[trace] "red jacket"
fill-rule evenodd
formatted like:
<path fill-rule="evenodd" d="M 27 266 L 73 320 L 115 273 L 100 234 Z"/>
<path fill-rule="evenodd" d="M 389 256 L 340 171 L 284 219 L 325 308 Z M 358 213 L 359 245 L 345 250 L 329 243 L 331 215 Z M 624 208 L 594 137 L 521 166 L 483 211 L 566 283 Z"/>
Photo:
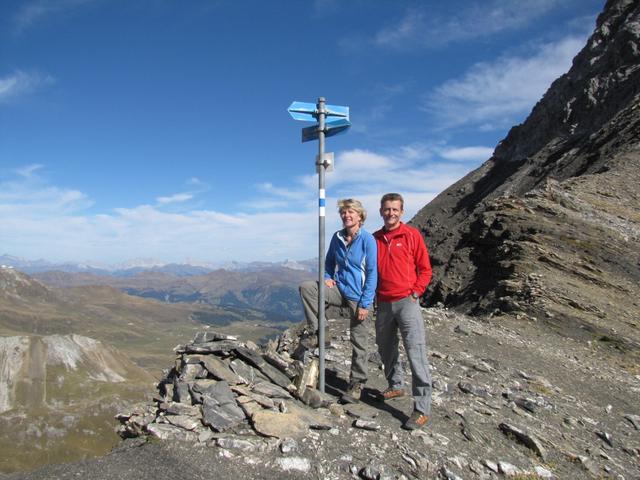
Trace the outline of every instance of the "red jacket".
<path fill-rule="evenodd" d="M 399 227 L 391 231 L 379 230 L 374 233 L 378 250 L 378 275 L 377 298 L 379 302 L 390 302 L 399 300 L 408 296 L 414 292 L 419 295 L 423 294 L 432 277 L 432 271 L 427 248 L 421 235 L 418 230 L 401 222 Z"/>

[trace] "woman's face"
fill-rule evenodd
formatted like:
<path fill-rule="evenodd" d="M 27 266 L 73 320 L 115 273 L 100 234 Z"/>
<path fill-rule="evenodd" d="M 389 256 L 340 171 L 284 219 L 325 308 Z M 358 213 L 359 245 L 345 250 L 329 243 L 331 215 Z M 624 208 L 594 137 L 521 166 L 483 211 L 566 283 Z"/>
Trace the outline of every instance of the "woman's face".
<path fill-rule="evenodd" d="M 361 220 L 360 214 L 356 211 L 351 208 L 345 208 L 340 210 L 340 216 L 344 227 L 347 228 L 357 226 L 360 224 Z"/>

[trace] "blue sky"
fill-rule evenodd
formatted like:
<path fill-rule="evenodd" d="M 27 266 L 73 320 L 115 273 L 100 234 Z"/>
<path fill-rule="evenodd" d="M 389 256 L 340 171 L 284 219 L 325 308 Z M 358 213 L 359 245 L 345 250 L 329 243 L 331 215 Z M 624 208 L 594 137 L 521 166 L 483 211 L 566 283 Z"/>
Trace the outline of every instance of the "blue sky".
<path fill-rule="evenodd" d="M 522 122 L 555 78 L 566 72 L 593 29 L 605 0 L 489 0 L 479 1 L 261 0 L 5 0 L 0 3 L 0 252 L 32 259 L 113 263 L 141 257 L 179 263 L 188 259 L 208 262 L 301 259 L 317 256 L 317 177 L 314 164 L 317 142 L 300 143 L 300 129 L 308 124 L 292 120 L 286 110 L 291 101 L 315 102 L 322 95 L 330 104 L 350 106 L 352 127 L 346 134 L 328 138 L 326 150 L 336 152 L 335 171 L 327 174 L 327 233 L 340 227 L 334 206 L 339 197 L 361 198 L 370 213 L 366 226 L 371 232 L 380 226 L 377 201 L 382 193 L 395 190 L 406 195 L 406 221 L 439 192 L 487 159 L 511 126 Z"/>

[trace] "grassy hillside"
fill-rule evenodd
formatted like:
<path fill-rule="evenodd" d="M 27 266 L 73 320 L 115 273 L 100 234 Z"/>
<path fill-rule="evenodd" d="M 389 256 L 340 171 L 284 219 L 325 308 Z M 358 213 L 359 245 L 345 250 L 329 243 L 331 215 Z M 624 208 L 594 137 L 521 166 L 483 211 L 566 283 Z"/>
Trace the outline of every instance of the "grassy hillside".
<path fill-rule="evenodd" d="M 113 416 L 133 403 L 150 398 L 162 369 L 168 368 L 174 361 L 173 348 L 193 338 L 195 333 L 210 327 L 256 341 L 278 333 L 286 324 L 272 325 L 258 310 L 225 308 L 212 305 L 183 303 L 172 304 L 128 295 L 110 286 L 82 286 L 70 288 L 48 287 L 29 276 L 11 269 L 1 268 L 0 273 L 0 407 L 0 447 L 1 451 L 0 472 L 27 470 L 49 463 L 59 463 L 107 453 L 119 440 L 114 431 L 116 424 Z M 102 342 L 100 353 L 75 354 L 68 347 L 70 341 L 60 338 L 75 338 L 75 342 L 93 345 L 93 338 Z M 51 345 L 63 342 L 68 346 L 54 354 Z M 82 341 L 77 339 L 77 334 L 91 339 Z"/>

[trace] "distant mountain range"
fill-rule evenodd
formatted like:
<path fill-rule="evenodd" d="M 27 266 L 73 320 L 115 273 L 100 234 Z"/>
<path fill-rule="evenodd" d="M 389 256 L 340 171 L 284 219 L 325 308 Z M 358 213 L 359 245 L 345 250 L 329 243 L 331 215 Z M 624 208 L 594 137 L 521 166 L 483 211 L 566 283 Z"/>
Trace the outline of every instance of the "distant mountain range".
<path fill-rule="evenodd" d="M 293 270 L 281 267 L 271 267 L 267 269 L 251 271 L 230 271 L 222 269 L 213 271 L 200 275 L 183 276 L 155 270 L 147 270 L 126 276 L 100 275 L 93 273 L 79 273 L 56 271 L 48 271 L 32 275 L 45 284 L 61 288 L 96 285 L 109 286 L 131 295 L 159 300 L 166 303 L 185 303 L 206 304 L 222 308 L 263 312 L 266 319 L 272 322 L 302 320 L 302 313 L 297 286 L 303 281 L 314 277 L 310 272 L 303 270 Z"/>
<path fill-rule="evenodd" d="M 257 337 L 273 334 L 282 328 L 274 319 L 283 319 L 282 315 L 268 315 L 257 309 L 216 306 L 204 303 L 169 303 L 129 295 L 106 284 L 69 285 L 67 289 L 46 284 L 14 268 L 0 267 L 0 336 L 81 334 L 101 341 L 120 349 L 142 367 L 161 368 L 166 361 L 167 352 L 177 343 L 188 339 L 197 331 L 209 326 L 228 327 L 238 324 L 243 331 L 254 330 Z M 103 279 L 114 278 L 85 274 L 74 274 L 58 272 L 62 276 L 81 277 L 88 276 L 93 279 Z"/>
<path fill-rule="evenodd" d="M 138 259 L 122 264 L 108 266 L 96 266 L 79 263 L 55 263 L 44 260 L 28 260 L 4 254 L 0 258 L 0 264 L 33 276 L 45 284 L 61 288 L 97 285 L 108 285 L 131 295 L 154 299 L 169 303 L 187 303 L 208 304 L 241 312 L 246 310 L 251 318 L 256 312 L 264 312 L 268 322 L 293 321 L 302 320 L 302 313 L 297 287 L 302 281 L 315 278 L 312 272 L 317 271 L 317 260 L 270 262 L 226 262 L 223 267 L 195 261 L 183 264 L 164 263 L 151 259 Z"/>
<path fill-rule="evenodd" d="M 159 272 L 182 277 L 205 274 L 217 270 L 251 272 L 281 268 L 304 271 L 317 271 L 317 259 L 311 259 L 299 261 L 289 260 L 278 262 L 239 262 L 235 261 L 214 263 L 194 260 L 188 260 L 184 263 L 169 263 L 154 259 L 134 259 L 127 262 L 111 265 L 104 265 L 96 263 L 64 262 L 60 263 L 52 262 L 44 259 L 30 260 L 3 253 L 0 257 L 0 265 L 12 267 L 29 274 L 51 271 L 58 271 L 72 273 L 92 273 L 96 275 L 106 275 L 120 277 L 129 277 L 145 271 Z"/>

